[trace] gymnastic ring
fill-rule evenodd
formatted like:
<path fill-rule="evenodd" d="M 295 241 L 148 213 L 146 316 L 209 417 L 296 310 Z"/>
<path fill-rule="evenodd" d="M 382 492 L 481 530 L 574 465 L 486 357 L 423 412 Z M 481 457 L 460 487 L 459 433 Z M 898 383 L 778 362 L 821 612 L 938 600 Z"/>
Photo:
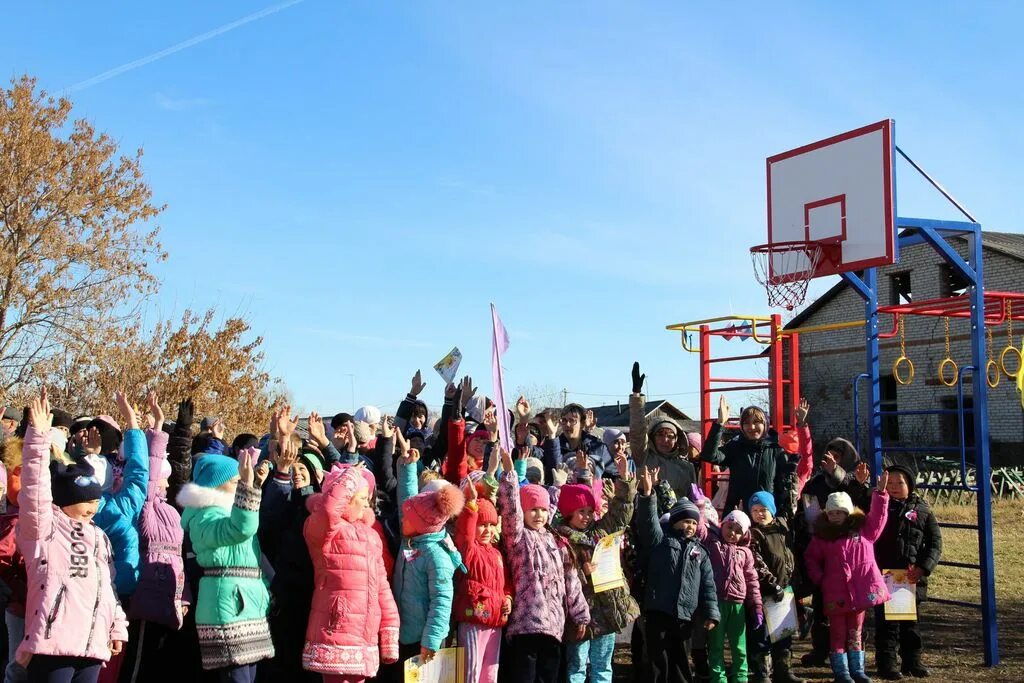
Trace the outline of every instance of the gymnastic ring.
<path fill-rule="evenodd" d="M 1000 354 L 999 363 L 1004 374 L 1010 379 L 1015 379 L 1021 371 L 1022 359 L 1021 351 L 1012 345 L 1008 345 Z M 1015 373 L 1011 373 L 1007 368 L 1006 357 L 1011 351 L 1016 354 L 1018 361 L 1018 367 Z"/>
<path fill-rule="evenodd" d="M 915 370 L 913 362 L 907 356 L 901 356 L 896 359 L 892 367 L 893 376 L 897 383 L 904 386 L 910 385 L 913 381 L 915 374 Z M 905 363 L 909 372 L 909 376 L 905 377 L 901 377 L 900 372 L 900 366 Z"/>
<path fill-rule="evenodd" d="M 951 358 L 946 357 L 939 365 L 938 374 L 940 380 L 945 386 L 950 387 L 956 386 L 959 374 L 958 364 Z M 953 371 L 953 376 L 949 381 L 945 378 L 944 369 L 951 364 Z"/>
<path fill-rule="evenodd" d="M 987 383 L 990 388 L 996 388 L 999 384 L 1001 380 L 1001 373 L 999 365 L 995 360 L 989 360 L 986 364 L 986 377 Z"/>

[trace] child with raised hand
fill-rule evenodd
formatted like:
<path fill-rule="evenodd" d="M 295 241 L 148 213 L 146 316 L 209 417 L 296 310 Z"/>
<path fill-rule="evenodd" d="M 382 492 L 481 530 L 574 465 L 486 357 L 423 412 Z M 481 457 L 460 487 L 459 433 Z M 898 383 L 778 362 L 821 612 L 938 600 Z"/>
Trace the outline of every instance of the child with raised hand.
<path fill-rule="evenodd" d="M 591 561 L 595 550 L 601 539 L 611 534 L 624 531 L 629 525 L 633 515 L 633 501 L 636 491 L 635 480 L 628 467 L 628 461 L 623 450 L 616 459 L 617 472 L 626 474 L 615 480 L 615 489 L 606 514 L 595 521 L 595 497 L 591 486 L 583 484 L 570 484 L 562 487 L 557 505 L 563 522 L 554 530 L 567 541 L 590 612 L 591 620 L 583 640 L 568 643 L 566 648 L 568 683 L 585 683 L 589 663 L 591 683 L 610 683 L 612 679 L 612 663 L 616 634 L 622 631 L 639 616 L 639 607 L 625 586 L 596 593 L 590 576 L 592 570 Z"/>
<path fill-rule="evenodd" d="M 461 556 L 445 530 L 448 521 L 462 510 L 465 498 L 459 488 L 442 479 L 434 479 L 417 493 L 417 463 L 421 457 L 419 451 L 412 448 L 397 429 L 395 435 L 400 454 L 398 462 L 398 480 L 402 544 L 394 574 L 394 588 L 400 614 L 399 651 L 401 661 L 418 654 L 424 662 L 430 661 L 442 646 L 449 633 L 454 591 L 454 575 L 457 570 L 465 571 Z"/>
<path fill-rule="evenodd" d="M 550 513 L 550 498 L 547 490 L 535 483 L 520 487 L 511 454 L 501 449 L 502 474 L 499 489 L 499 506 L 502 522 L 502 535 L 507 557 L 511 565 L 516 598 L 506 631 L 511 650 L 509 680 L 519 683 L 553 683 L 557 682 L 561 659 L 561 641 L 566 627 L 574 631 L 577 638 L 582 638 L 590 621 L 590 615 L 577 574 L 572 564 L 568 549 L 564 548 L 547 526 Z"/>
<path fill-rule="evenodd" d="M 640 470 L 637 503 L 638 561 L 644 565 L 645 578 L 643 604 L 645 655 L 651 666 L 655 683 L 688 683 L 693 680 L 690 664 L 690 639 L 694 628 L 712 631 L 720 620 L 717 596 L 709 554 L 696 537 L 702 517 L 696 505 L 684 498 L 675 503 L 667 513 L 667 520 L 663 525 L 659 520 L 657 497 L 654 492 L 659 470 L 645 467 Z M 695 623 L 702 612 L 707 618 Z"/>
<path fill-rule="evenodd" d="M 197 562 L 203 571 L 196 604 L 195 617 L 203 669 L 218 672 L 221 680 L 233 683 L 254 683 L 256 674 L 256 663 L 275 654 L 268 623 L 269 595 L 260 566 L 260 548 L 256 539 L 263 482 L 255 477 L 253 457 L 248 453 L 241 454 L 237 460 L 215 453 L 207 453 L 195 461 L 191 482 L 181 489 L 176 500 L 183 508 L 182 525 L 189 536 Z"/>
<path fill-rule="evenodd" d="M 774 498 L 769 492 L 761 491 L 753 495 L 748 503 L 752 525 L 750 530 L 752 547 L 763 601 L 781 601 L 793 575 L 795 563 L 792 547 L 792 536 L 786 521 L 775 516 L 776 511 Z M 753 681 L 760 683 L 768 680 L 767 656 L 770 651 L 772 666 L 771 683 L 798 683 L 802 680 L 793 675 L 791 667 L 791 649 L 792 639 L 788 637 L 775 642 L 770 641 L 766 627 L 763 623 L 760 628 L 748 630 L 747 646 L 750 656 Z"/>
<path fill-rule="evenodd" d="M 93 520 L 102 494 L 101 486 L 89 464 L 50 463 L 50 431 L 52 418 L 45 388 L 40 397 L 33 399 L 29 408 L 29 423 L 24 442 L 17 542 L 24 557 L 29 580 L 26 605 L 25 637 L 17 649 L 16 661 L 28 670 L 29 681 L 75 681 L 95 683 L 104 662 L 120 652 L 127 637 L 127 623 L 113 588 L 113 555 L 108 538 Z"/>
<path fill-rule="evenodd" d="M 468 479 L 465 485 L 467 503 L 457 519 L 455 529 L 455 542 L 466 567 L 466 573 L 457 573 L 454 612 L 454 617 L 457 624 L 459 645 L 464 648 L 466 683 L 497 683 L 502 632 L 502 628 L 507 622 L 513 605 L 513 589 L 510 570 L 497 546 L 499 520 L 495 506 L 486 498 L 479 497 L 476 483 Z"/>
<path fill-rule="evenodd" d="M 370 503 L 373 492 L 373 475 L 361 466 L 347 466 L 331 470 L 324 478 L 322 492 L 312 494 L 308 500 L 310 515 L 305 524 L 303 532 L 314 569 L 315 586 L 301 662 L 306 670 L 321 673 L 326 683 L 338 682 L 357 683 L 377 674 L 379 663 L 392 664 L 398 660 L 399 614 L 387 579 L 383 558 L 384 547 L 380 536 L 373 528 L 374 519 Z"/>
<path fill-rule="evenodd" d="M 880 569 L 906 569 L 910 581 L 916 584 L 916 600 L 922 603 L 927 597 L 928 577 L 939 563 L 942 551 L 942 540 L 939 525 L 927 502 L 915 490 L 917 467 L 911 457 L 905 462 L 897 462 L 887 466 L 888 477 L 887 490 L 889 495 L 888 516 L 882 532 L 874 547 L 876 563 Z M 884 607 L 875 607 L 875 631 L 876 663 L 879 675 L 886 680 L 900 680 L 904 674 L 916 677 L 927 677 L 930 673 L 921 660 L 923 645 L 917 620 L 888 621 L 885 617 Z M 898 653 L 901 665 L 896 662 Z"/>
<path fill-rule="evenodd" d="M 698 537 L 707 549 L 710 556 L 718 595 L 718 605 L 721 618 L 718 627 L 709 634 L 707 646 L 711 682 L 747 681 L 748 667 L 746 652 L 746 628 L 748 611 L 755 628 L 760 628 L 764 622 L 761 594 L 750 542 L 750 519 L 743 511 L 734 510 L 724 517 L 719 527 L 701 525 L 698 529 Z M 725 668 L 725 653 L 726 639 L 731 647 L 732 659 L 728 675 Z"/>
<path fill-rule="evenodd" d="M 886 490 L 889 474 L 884 471 L 879 477 L 867 517 L 854 504 L 845 492 L 832 493 L 827 500 L 824 513 L 815 520 L 814 537 L 806 551 L 805 564 L 809 579 L 821 588 L 825 615 L 829 618 L 830 658 L 835 681 L 842 683 L 871 683 L 865 672 L 862 633 L 865 610 L 882 605 L 890 596 L 875 560 L 874 546 L 887 523 L 889 496 Z"/>

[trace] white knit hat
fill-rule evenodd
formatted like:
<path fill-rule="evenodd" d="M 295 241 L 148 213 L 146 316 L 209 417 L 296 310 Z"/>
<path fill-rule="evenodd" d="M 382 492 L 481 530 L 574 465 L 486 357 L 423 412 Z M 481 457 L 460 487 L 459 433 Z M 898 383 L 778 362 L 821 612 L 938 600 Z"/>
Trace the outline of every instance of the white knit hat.
<path fill-rule="evenodd" d="M 848 514 L 852 514 L 854 510 L 854 506 L 852 500 L 848 494 L 844 492 L 833 492 L 827 499 L 825 508 L 826 512 L 837 510 L 845 511 Z"/>

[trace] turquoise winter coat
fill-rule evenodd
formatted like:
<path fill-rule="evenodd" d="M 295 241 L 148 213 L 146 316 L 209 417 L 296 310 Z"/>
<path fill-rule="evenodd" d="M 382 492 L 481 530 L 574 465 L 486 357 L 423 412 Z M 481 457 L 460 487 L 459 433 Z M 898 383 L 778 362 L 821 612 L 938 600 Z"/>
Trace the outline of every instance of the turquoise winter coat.
<path fill-rule="evenodd" d="M 141 513 L 147 496 L 149 481 L 149 453 L 144 431 L 137 429 L 130 429 L 125 433 L 122 445 L 125 461 L 121 488 L 115 493 L 108 491 L 103 494 L 94 521 L 108 536 L 114 553 L 115 577 L 115 589 L 118 595 L 124 597 L 133 595 L 138 583 L 140 563 L 139 540 L 139 529 Z"/>
<path fill-rule="evenodd" d="M 446 532 L 441 531 L 403 539 L 394 574 L 394 591 L 400 614 L 399 643 L 409 645 L 419 642 L 421 646 L 434 651 L 440 650 L 449 633 L 454 591 L 453 577 L 457 568 L 464 569 L 460 555 Z M 404 501 L 418 492 L 416 468 L 398 463 L 399 509 Z"/>
<path fill-rule="evenodd" d="M 258 527 L 261 490 L 239 483 L 235 495 L 189 483 L 178 494 L 177 501 L 183 507 L 182 526 L 189 535 L 196 558 L 204 573 L 200 582 L 195 616 L 203 668 L 209 670 L 254 663 L 275 656 L 268 625 L 269 595 L 259 567 L 260 549 L 255 535 Z"/>

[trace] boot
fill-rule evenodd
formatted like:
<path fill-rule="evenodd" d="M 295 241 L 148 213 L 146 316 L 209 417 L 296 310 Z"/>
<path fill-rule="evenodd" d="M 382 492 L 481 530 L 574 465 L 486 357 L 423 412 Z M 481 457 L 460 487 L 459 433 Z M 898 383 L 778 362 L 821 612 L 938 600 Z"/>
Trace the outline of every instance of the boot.
<path fill-rule="evenodd" d="M 834 677 L 834 683 L 854 683 L 853 679 L 850 675 L 850 671 L 846 653 L 842 652 L 838 653 L 831 653 L 829 657 Z"/>
<path fill-rule="evenodd" d="M 791 662 L 791 651 L 786 648 L 781 650 L 773 650 L 771 655 L 772 663 L 772 672 L 771 683 L 804 683 L 803 679 L 797 677 L 792 673 Z"/>
<path fill-rule="evenodd" d="M 768 656 L 765 652 L 748 655 L 749 672 L 748 683 L 770 683 L 768 667 Z"/>
<path fill-rule="evenodd" d="M 694 665 L 694 679 L 696 683 L 709 683 L 710 679 L 710 671 L 708 662 L 707 649 L 693 649 L 691 653 Z"/>
<path fill-rule="evenodd" d="M 891 652 L 876 651 L 876 665 L 878 676 L 885 680 L 902 680 L 903 676 L 897 664 L 895 654 Z"/>
<path fill-rule="evenodd" d="M 930 672 L 921 662 L 921 653 L 920 650 L 916 652 L 910 653 L 903 657 L 902 673 L 917 678 L 924 678 L 930 676 Z"/>
<path fill-rule="evenodd" d="M 830 663 L 830 657 L 827 652 L 816 649 L 814 649 L 810 652 L 805 654 L 801 657 L 801 665 L 805 667 L 823 667 Z"/>
<path fill-rule="evenodd" d="M 865 654 L 862 650 L 854 652 L 847 652 L 847 659 L 849 667 L 849 672 L 852 679 L 857 683 L 872 683 L 871 679 L 867 676 L 864 668 L 865 662 Z"/>

